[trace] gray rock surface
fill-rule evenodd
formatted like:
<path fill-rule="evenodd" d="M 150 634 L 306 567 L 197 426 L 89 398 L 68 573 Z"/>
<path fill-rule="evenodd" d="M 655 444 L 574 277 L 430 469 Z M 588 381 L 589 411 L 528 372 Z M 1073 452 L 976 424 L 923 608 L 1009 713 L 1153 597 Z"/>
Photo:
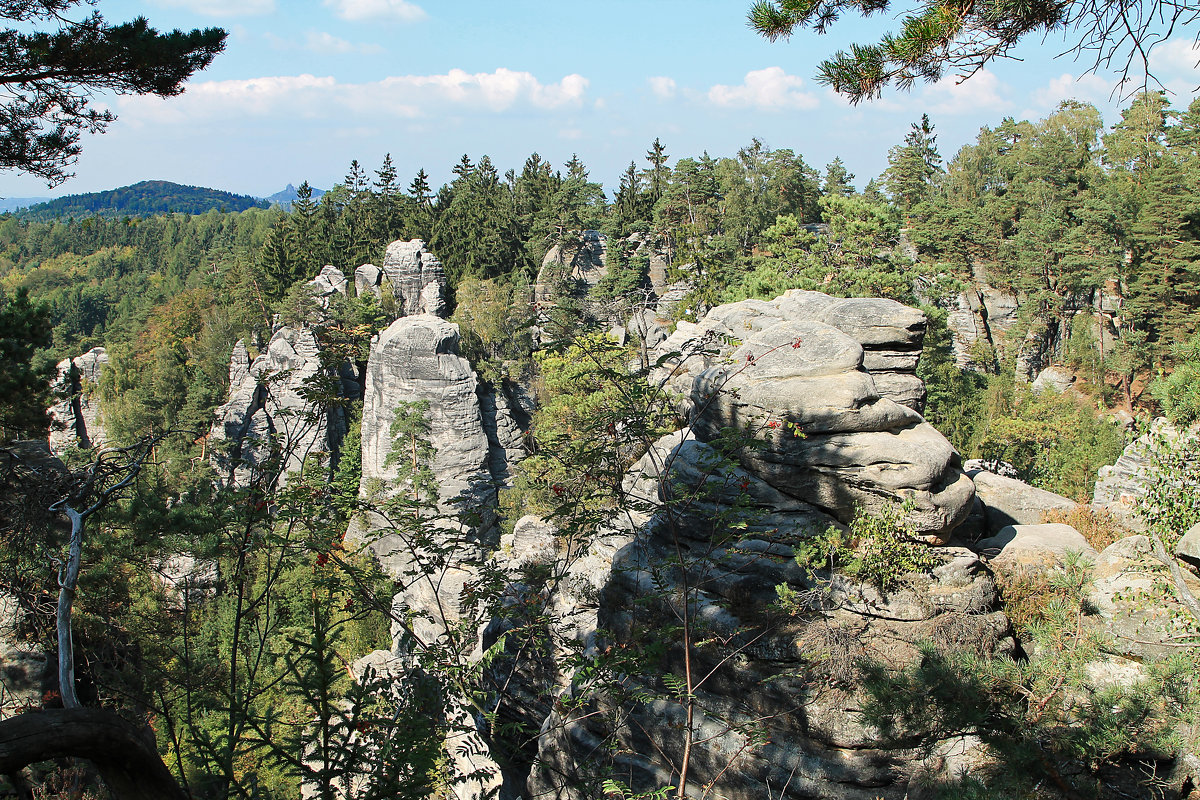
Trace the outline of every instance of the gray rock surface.
<path fill-rule="evenodd" d="M 524 433 L 528 427 L 528 416 L 520 406 L 509 397 L 509 391 L 516 387 L 510 384 L 498 387 L 480 384 L 478 393 L 481 416 L 484 432 L 488 440 L 489 454 L 488 466 L 494 483 L 498 486 L 511 486 L 515 475 L 516 465 L 525 455 Z"/>
<path fill-rule="evenodd" d="M 313 408 L 308 399 L 310 384 L 336 375 L 321 360 L 318 342 L 311 329 L 282 327 L 274 333 L 265 351 L 256 358 L 236 385 L 231 385 L 229 400 L 217 409 L 215 421 L 210 431 L 211 462 L 223 481 L 229 485 L 246 486 L 266 469 L 279 469 L 282 476 L 299 470 L 307 459 L 317 459 L 328 469 L 346 430 L 342 409 L 335 407 L 323 412 Z M 230 371 L 231 377 L 241 372 L 240 360 L 245 354 L 244 344 L 240 350 L 235 346 Z M 281 462 L 274 464 L 273 453 L 282 454 Z"/>
<path fill-rule="evenodd" d="M 397 241 L 389 244 L 386 251 L 382 271 L 396 297 L 399 312 L 403 316 L 425 314 L 441 316 L 445 313 L 447 283 L 444 269 L 439 259 L 427 250 L 422 240 L 416 239 L 407 242 Z"/>
<path fill-rule="evenodd" d="M 702 441 L 714 438 L 724 427 L 749 426 L 766 447 L 745 449 L 739 456 L 745 469 L 782 492 L 823 509 L 846 523 L 861 509 L 876 510 L 887 502 L 913 501 L 912 521 L 922 533 L 942 542 L 970 511 L 975 489 L 961 470 L 958 453 L 914 409 L 881 392 L 875 376 L 913 379 L 924 331 L 924 315 L 888 300 L 844 300 L 818 293 L 793 290 L 771 302 L 750 300 L 713 308 L 698 324 L 682 323 L 658 349 L 659 355 L 678 351 L 684 355 L 667 362 L 658 377 L 690 400 L 696 433 Z M 871 353 L 877 372 L 865 368 L 866 354 Z"/>
<path fill-rule="evenodd" d="M 487 551 L 494 546 L 491 529 L 494 516 L 495 488 L 489 465 L 491 458 L 477 391 L 477 382 L 468 362 L 458 354 L 458 326 L 430 314 L 400 317 L 373 341 L 368 363 L 362 420 L 362 495 L 372 497 L 380 486 L 383 496 L 409 497 L 409 487 L 399 476 L 399 463 L 386 463 L 392 447 L 391 426 L 400 408 L 415 414 L 422 403 L 428 402 L 428 441 L 436 450 L 430 466 L 439 494 L 435 508 L 423 497 L 424 506 L 395 513 L 390 521 L 373 514 L 354 535 L 369 544 L 387 573 L 408 584 L 394 602 L 404 615 L 415 612 L 414 627 L 422 640 L 438 636 L 462 617 L 462 590 L 476 576 Z M 426 520 L 433 540 L 417 544 L 405 522 L 416 517 Z"/>
<path fill-rule="evenodd" d="M 52 388 L 58 400 L 49 410 L 51 425 L 49 439 L 52 452 L 58 454 L 71 447 L 89 448 L 102 445 L 106 438 L 102 418 L 102 409 L 99 397 L 99 384 L 103 370 L 110 360 L 104 347 L 97 347 L 73 359 L 66 359 L 58 364 L 58 373 Z"/>
<path fill-rule="evenodd" d="M 331 265 L 325 265 L 315 279 L 306 284 L 322 310 L 328 310 L 336 298 L 346 296 L 348 285 L 347 279 L 341 270 Z"/>
<path fill-rule="evenodd" d="M 429 440 L 437 452 L 431 465 L 438 484 L 441 504 L 448 509 L 464 503 L 467 508 L 479 508 L 494 497 L 488 465 L 489 450 L 478 399 L 476 377 L 466 359 L 458 355 L 459 326 L 427 313 L 398 319 L 373 341 L 368 363 L 362 422 L 362 466 L 364 483 L 375 479 L 394 486 L 398 467 L 384 464 L 392 445 L 389 431 L 399 405 L 429 402 Z"/>
<path fill-rule="evenodd" d="M 1200 628 L 1176 597 L 1171 576 L 1166 566 L 1154 556 L 1154 548 L 1149 538 L 1143 535 L 1134 535 L 1114 543 L 1100 553 L 1093 568 L 1089 599 L 1098 613 L 1087 621 L 1110 636 L 1106 646 L 1118 655 L 1141 661 L 1150 661 L 1176 654 L 1181 637 L 1200 635 Z M 1200 596 L 1200 580 L 1185 570 L 1184 578 L 1189 591 L 1195 596 Z"/>
<path fill-rule="evenodd" d="M 1187 530 L 1175 547 L 1175 555 L 1194 567 L 1200 567 L 1200 523 Z"/>
<path fill-rule="evenodd" d="M 967 472 L 974 484 L 976 495 L 985 516 L 987 533 L 991 535 L 1010 525 L 1036 525 L 1042 523 L 1046 514 L 1053 511 L 1070 511 L 1078 507 L 1075 502 L 1054 493 L 1034 487 L 1016 478 L 1001 476 L 985 470 L 974 469 Z"/>
<path fill-rule="evenodd" d="M 534 287 L 534 302 L 540 304 L 550 304 L 560 297 L 585 294 L 607 274 L 607 236 L 597 231 L 589 230 L 565 238 L 551 247 L 544 257 Z"/>
<path fill-rule="evenodd" d="M 1060 394 L 1065 392 L 1072 387 L 1076 379 L 1074 374 L 1068 369 L 1061 366 L 1049 366 L 1039 372 L 1031 385 L 1032 392 L 1040 394 L 1045 391 L 1050 390 Z"/>
<path fill-rule="evenodd" d="M 371 294 L 378 300 L 382 295 L 381 283 L 383 276 L 383 271 L 378 267 L 370 263 L 359 266 L 355 271 L 354 276 L 355 293 L 358 298 L 366 294 Z"/>
<path fill-rule="evenodd" d="M 1090 563 L 1095 563 L 1098 554 L 1075 528 L 1061 523 L 1010 525 L 1000 530 L 996 535 L 979 541 L 972 547 L 975 551 L 987 557 L 992 565 L 1006 569 L 1012 569 L 1024 566 L 1050 566 L 1060 563 L 1071 553 L 1077 553 Z"/>
<path fill-rule="evenodd" d="M 1161 447 L 1172 448 L 1179 439 L 1182 433 L 1165 418 L 1160 417 L 1154 420 L 1149 431 L 1128 444 L 1114 465 L 1100 467 L 1093 496 L 1093 503 L 1108 510 L 1123 526 L 1135 531 L 1144 531 L 1144 522 L 1136 511 L 1139 503 L 1146 493 L 1147 484 L 1155 477 L 1155 449 Z"/>
<path fill-rule="evenodd" d="M 595 540 L 559 581 L 571 598 L 553 607 L 571 611 L 571 630 L 588 652 L 638 652 L 650 645 L 664 650 L 645 673 L 629 667 L 622 681 L 630 691 L 662 692 L 664 673 L 678 680 L 685 672 L 679 633 L 662 628 L 661 620 L 678 618 L 685 585 L 692 594 L 689 609 L 705 643 L 692 649 L 692 670 L 708 677 L 698 689 L 691 780 L 698 796 L 711 781 L 711 796 L 758 800 L 769 783 L 772 797 L 788 799 L 895 800 L 905 797 L 925 765 L 916 751 L 884 749 L 852 710 L 863 702 L 856 669 L 862 656 L 900 667 L 919 659 L 918 642 L 932 641 L 943 647 L 972 647 L 983 653 L 1009 653 L 1014 648 L 1005 616 L 996 612 L 996 588 L 975 554 L 960 548 L 944 548 L 945 564 L 887 594 L 834 577 L 829 583 L 800 569 L 793 559 L 794 549 L 817 528 L 837 523 L 814 509 L 784 495 L 743 469 L 723 464 L 712 449 L 681 432 L 665 438 L 630 473 L 627 490 L 652 501 L 623 527 Z M 565 703 L 557 705 L 542 725 L 538 753 L 524 796 L 577 800 L 601 796 L 589 777 L 619 774 L 637 790 L 673 783 L 670 763 L 679 763 L 686 710 L 666 692 L 651 701 L 619 705 L 611 693 L 588 694 L 589 679 L 562 673 Z M 780 583 L 793 587 L 808 610 L 780 623 L 775 604 Z M 758 727 L 767 744 L 749 747 L 744 726 Z M 743 492 L 751 498 L 735 507 L 727 504 Z M 746 524 L 730 524 L 730 513 Z"/>
<path fill-rule="evenodd" d="M 239 339 L 235 344 L 231 353 L 230 363 L 228 375 L 230 387 L 238 387 L 250 373 L 251 360 L 244 339 Z"/>

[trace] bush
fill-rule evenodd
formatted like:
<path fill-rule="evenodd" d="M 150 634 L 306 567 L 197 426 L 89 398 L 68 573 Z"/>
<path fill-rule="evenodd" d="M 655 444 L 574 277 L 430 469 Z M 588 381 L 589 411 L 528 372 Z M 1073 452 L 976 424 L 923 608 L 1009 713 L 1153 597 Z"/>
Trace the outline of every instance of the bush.
<path fill-rule="evenodd" d="M 902 584 L 910 574 L 927 572 L 943 563 L 944 559 L 937 551 L 919 540 L 919 536 L 907 518 L 908 507 L 894 504 L 885 507 L 877 516 L 860 512 L 851 523 L 848 531 L 833 526 L 801 547 L 796 557 L 797 563 L 809 570 L 827 568 L 837 570 L 865 583 L 869 583 L 886 592 Z"/>

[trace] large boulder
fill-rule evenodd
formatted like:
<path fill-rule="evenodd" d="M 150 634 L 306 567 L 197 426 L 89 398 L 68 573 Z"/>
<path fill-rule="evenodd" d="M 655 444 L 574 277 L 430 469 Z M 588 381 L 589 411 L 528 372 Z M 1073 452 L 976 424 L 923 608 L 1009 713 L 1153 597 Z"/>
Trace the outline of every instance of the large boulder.
<path fill-rule="evenodd" d="M 345 432 L 345 421 L 341 407 L 332 403 L 326 410 L 312 404 L 312 392 L 322 385 L 340 387 L 340 381 L 329 381 L 339 373 L 322 360 L 319 345 L 312 330 L 284 326 L 275 332 L 264 351 L 247 367 L 248 354 L 243 341 L 236 344 L 231 356 L 230 379 L 240 378 L 236 384 L 231 383 L 229 400 L 216 410 L 216 418 L 210 430 L 211 463 L 227 485 L 247 486 L 254 480 L 264 476 L 264 470 L 278 470 L 281 476 L 300 470 L 308 461 L 317 460 L 329 469 Z"/>
<path fill-rule="evenodd" d="M 986 535 L 991 536 L 1010 525 L 1036 525 L 1044 522 L 1047 514 L 1053 512 L 1068 512 L 1076 508 L 1078 504 L 1060 495 L 1034 487 L 1018 479 L 1004 476 L 982 469 L 973 469 L 966 472 L 975 485 L 976 497 L 985 519 Z"/>
<path fill-rule="evenodd" d="M 97 347 L 73 359 L 65 359 L 57 365 L 58 373 L 52 389 L 58 400 L 49 410 L 51 425 L 49 439 L 52 452 L 58 454 L 71 447 L 93 447 L 102 445 L 106 438 L 102 420 L 102 410 L 98 393 L 102 373 L 110 360 L 104 347 Z"/>
<path fill-rule="evenodd" d="M 1174 553 L 1176 557 L 1186 562 L 1193 567 L 1200 567 L 1200 523 L 1191 527 L 1180 539 L 1176 545 Z"/>
<path fill-rule="evenodd" d="M 1135 535 L 1118 541 L 1103 550 L 1095 560 L 1088 600 L 1098 613 L 1086 621 L 1106 634 L 1106 648 L 1118 655 L 1138 661 L 1152 661 L 1178 653 L 1180 642 L 1194 640 L 1200 633 L 1200 625 L 1180 601 L 1173 586 L 1174 580 L 1168 567 L 1155 555 L 1153 542 L 1146 535 Z M 1183 569 L 1182 576 L 1187 589 L 1193 596 L 1200 597 L 1200 579 Z"/>
<path fill-rule="evenodd" d="M 979 541 L 972 547 L 975 551 L 987 557 L 990 563 L 1002 569 L 1011 570 L 1023 567 L 1041 568 L 1059 565 L 1073 553 L 1085 559 L 1090 563 L 1094 563 L 1098 554 L 1075 528 L 1063 523 L 1011 525 L 1004 527 L 994 536 Z"/>
<path fill-rule="evenodd" d="M 422 240 L 416 239 L 409 241 L 395 241 L 387 246 L 381 274 L 375 284 L 386 278 L 396 298 L 399 313 L 403 316 L 421 314 L 444 315 L 446 307 L 447 280 L 443 266 L 438 258 L 427 250 Z M 368 274 L 363 274 L 363 284 L 367 283 Z"/>
<path fill-rule="evenodd" d="M 924 389 L 915 373 L 925 326 L 924 314 L 889 300 L 836 299 L 820 293 L 793 290 L 771 302 L 749 300 L 713 308 L 698 324 L 681 326 L 657 350 L 665 360 L 659 378 L 689 399 L 696 432 L 701 440 L 711 440 L 730 427 L 748 431 L 761 440 L 761 446 L 745 447 L 738 456 L 747 470 L 785 494 L 815 505 L 845 523 L 862 510 L 874 511 L 891 502 L 909 502 L 911 521 L 922 534 L 941 542 L 971 511 L 974 487 L 963 473 L 958 452 L 912 407 L 924 399 Z"/>

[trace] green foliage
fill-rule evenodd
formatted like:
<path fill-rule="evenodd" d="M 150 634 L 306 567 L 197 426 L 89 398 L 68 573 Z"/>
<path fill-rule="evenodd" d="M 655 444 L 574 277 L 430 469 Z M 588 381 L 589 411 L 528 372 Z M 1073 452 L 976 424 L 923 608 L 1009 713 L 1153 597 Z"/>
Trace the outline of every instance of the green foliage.
<path fill-rule="evenodd" d="M 880 97 L 884 89 L 892 84 L 905 91 L 917 82 L 935 83 L 949 71 L 967 79 L 996 59 L 1007 58 L 1023 38 L 1037 39 L 1061 30 L 1072 30 L 1075 34 L 1064 50 L 1095 54 L 1095 66 L 1112 64 L 1122 73 L 1122 82 L 1133 79 L 1139 62 L 1150 68 L 1146 55 L 1166 38 L 1155 25 L 1121 25 L 1115 20 L 1121 13 L 1107 5 L 1093 6 L 1080 3 L 1063 3 L 1045 6 L 1001 1 L 964 8 L 945 0 L 924 0 L 899 8 L 887 0 L 827 0 L 823 2 L 800 2 L 796 0 L 755 0 L 747 15 L 752 28 L 772 41 L 790 37 L 796 30 L 808 28 L 825 35 L 844 13 L 878 14 L 902 21 L 898 31 L 885 31 L 877 42 L 851 43 L 849 52 L 839 51 L 819 64 L 816 80 L 847 96 L 852 103 Z M 1160 10 L 1161 19 L 1175 21 L 1185 17 L 1190 7 L 1173 2 Z"/>
<path fill-rule="evenodd" d="M 0 140 L 0 169 L 16 169 L 41 177 L 53 186 L 71 177 L 67 170 L 81 151 L 79 140 L 82 132 L 99 133 L 116 117 L 110 110 L 89 108 L 89 102 L 97 93 L 178 95 L 193 72 L 204 69 L 225 46 L 226 31 L 216 28 L 158 33 L 143 16 L 119 25 L 110 24 L 96 11 L 73 20 L 70 13 L 82 0 L 43 0 L 34 3 L 10 0 L 0 5 L 0 18 L 17 23 L 18 27 L 0 30 L 0 46 L 6 55 L 0 68 L 0 85 L 5 86 L 5 99 L 0 113 L 6 121 Z M 55 28 L 50 33 L 31 29 L 43 22 Z"/>
<path fill-rule="evenodd" d="M 432 469 L 432 462 L 436 452 L 429 438 L 432 430 L 430 415 L 430 400 L 415 401 L 398 404 L 389 427 L 389 438 L 392 443 L 384 463 L 385 468 L 395 467 L 397 475 L 395 483 L 412 507 L 418 509 L 423 502 L 426 506 L 437 501 L 437 481 Z"/>
<path fill-rule="evenodd" d="M 531 354 L 534 348 L 531 332 L 534 316 L 530 303 L 531 288 L 525 280 L 482 280 L 467 278 L 459 286 L 456 293 L 457 303 L 451 320 L 460 326 L 460 352 L 469 359 L 482 378 L 496 385 L 505 379 L 517 380 L 528 374 L 532 367 Z"/>
<path fill-rule="evenodd" d="M 539 369 L 539 406 L 532 423 L 535 451 L 522 462 L 519 485 L 529 512 L 547 512 L 569 505 L 595 512 L 611 508 L 625 471 L 649 444 L 671 429 L 675 420 L 662 391 L 648 384 L 644 374 L 630 372 L 629 363 L 633 354 L 604 333 L 583 335 L 560 351 L 542 351 L 534 355 Z"/>
<path fill-rule="evenodd" d="M 1118 423 L 1103 419 L 1094 407 L 1070 394 L 1059 394 L 1049 389 L 1037 395 L 1027 386 L 993 381 L 992 397 L 995 401 L 972 449 L 973 457 L 1007 462 L 1013 465 L 1021 478 L 1035 485 L 1069 497 L 1086 498 L 1091 496 L 1099 467 L 1116 461 L 1124 446 L 1124 432 Z"/>
<path fill-rule="evenodd" d="M 923 542 L 907 518 L 910 507 L 898 504 L 883 506 L 878 515 L 862 511 L 854 518 L 848 530 L 833 526 L 800 546 L 796 556 L 797 563 L 806 570 L 829 569 L 841 572 L 859 581 L 872 584 L 884 592 L 894 590 L 914 574 L 928 572 L 943 562 L 943 557 Z M 788 593 L 786 588 L 781 590 L 781 601 L 787 606 Z"/>
<path fill-rule="evenodd" d="M 852 196 L 827 196 L 819 200 L 822 216 L 829 226 L 828 234 L 814 233 L 803 227 L 794 215 L 780 216 L 773 225 L 764 231 L 759 246 L 768 254 L 753 261 L 754 267 L 741 281 L 728 287 L 724 296 L 729 300 L 757 297 L 771 299 L 791 288 L 820 291 L 837 296 L 882 296 L 909 302 L 913 301 L 914 281 L 918 274 L 911 262 L 896 253 L 900 220 L 893 209 Z"/>
<path fill-rule="evenodd" d="M 1168 418 L 1177 425 L 1188 426 L 1200 419 L 1200 334 L 1177 344 L 1170 351 L 1176 365 L 1169 374 L 1160 374 L 1149 386 L 1150 392 Z"/>
<path fill-rule="evenodd" d="M 21 210 L 15 217 L 24 221 L 50 222 L 57 219 L 94 217 L 111 218 L 142 217 L 177 213 L 197 215 L 210 211 L 227 212 L 239 212 L 254 208 L 268 208 L 266 202 L 253 197 L 200 187 L 186 186 L 163 181 L 143 181 L 129 186 L 107 191 L 67 196 Z"/>
<path fill-rule="evenodd" d="M 923 114 L 919 123 L 913 123 L 903 145 L 894 146 L 888 153 L 888 167 L 883 176 L 887 190 L 896 206 L 908 217 L 913 208 L 930 197 L 936 187 L 936 183 L 943 173 L 941 157 L 936 148 L 936 137 L 933 133 L 933 126 L 927 114 Z"/>
<path fill-rule="evenodd" d="M 1167 757 L 1178 747 L 1177 728 L 1196 717 L 1195 651 L 1147 667 L 1144 681 L 1114 685 L 1091 681 L 1084 666 L 1100 656 L 1100 642 L 1085 623 L 1089 565 L 1072 556 L 1061 567 L 1044 578 L 1043 591 L 1026 591 L 1020 629 L 1028 638 L 1031 658 L 1024 660 L 925 646 L 919 663 L 896 673 L 879 664 L 868 666 L 865 684 L 870 698 L 863 708 L 865 720 L 880 729 L 885 741 L 931 744 L 956 735 L 978 736 L 995 758 L 993 766 L 975 772 L 961 796 L 986 797 L 1033 797 L 1038 783 L 1051 783 L 1068 795 L 1084 796 L 1088 787 L 1103 781 L 1106 768 L 1126 762 Z"/>
<path fill-rule="evenodd" d="M 49 382 L 53 374 L 54 365 L 36 357 L 37 350 L 50 344 L 50 320 L 46 308 L 32 302 L 25 290 L 21 289 L 11 296 L 0 291 L 0 356 L 5 366 L 0 373 L 0 441 L 16 438 L 39 438 L 46 429 L 48 421 L 45 409 L 49 404 Z"/>
<path fill-rule="evenodd" d="M 1189 529 L 1200 522 L 1200 440 L 1193 430 L 1170 436 L 1165 430 L 1150 433 L 1148 461 L 1151 467 L 1148 471 L 1144 496 L 1139 499 L 1138 511 L 1154 535 L 1158 535 L 1170 551 Z"/>
<path fill-rule="evenodd" d="M 960 453 L 967 453 L 978 436 L 980 427 L 986 425 L 986 418 L 981 414 L 989 378 L 977 371 L 960 369 L 956 364 L 952 346 L 952 335 L 947 325 L 947 312 L 942 308 L 923 306 L 928 322 L 917 374 L 925 383 L 927 397 L 924 418 L 942 433 Z"/>

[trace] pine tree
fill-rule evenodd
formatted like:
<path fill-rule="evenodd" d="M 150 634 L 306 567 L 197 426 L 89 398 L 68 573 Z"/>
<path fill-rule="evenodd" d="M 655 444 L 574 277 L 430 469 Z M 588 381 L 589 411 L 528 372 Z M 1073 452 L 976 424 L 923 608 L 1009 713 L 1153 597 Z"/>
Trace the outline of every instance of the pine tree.
<path fill-rule="evenodd" d="M 649 204 L 652 208 L 662 196 L 666 188 L 670 172 L 666 164 L 669 157 L 665 151 L 665 147 L 661 142 L 657 136 L 645 157 L 652 166 L 646 173 L 649 183 Z"/>
<path fill-rule="evenodd" d="M 913 123 L 903 145 L 893 147 L 888 154 L 889 167 L 884 174 L 884 182 L 893 201 L 907 218 L 914 206 L 930 197 L 938 178 L 943 172 L 941 164 L 942 160 L 936 148 L 936 137 L 933 132 L 934 128 L 927 114 L 923 114 L 919 123 Z"/>
<path fill-rule="evenodd" d="M 822 195 L 829 197 L 835 197 L 848 196 L 856 193 L 852 182 L 855 176 L 846 169 L 840 157 L 836 158 L 826 166 L 826 172 L 822 188 Z"/>

